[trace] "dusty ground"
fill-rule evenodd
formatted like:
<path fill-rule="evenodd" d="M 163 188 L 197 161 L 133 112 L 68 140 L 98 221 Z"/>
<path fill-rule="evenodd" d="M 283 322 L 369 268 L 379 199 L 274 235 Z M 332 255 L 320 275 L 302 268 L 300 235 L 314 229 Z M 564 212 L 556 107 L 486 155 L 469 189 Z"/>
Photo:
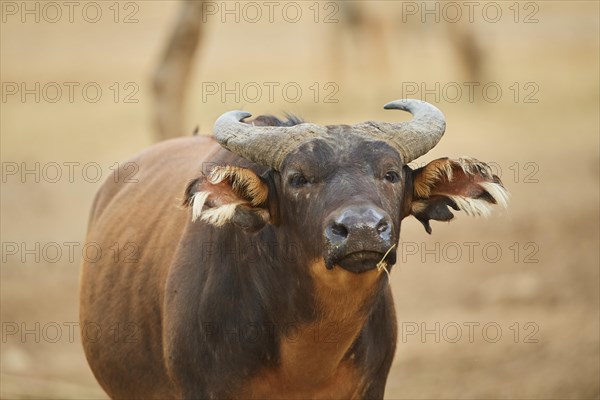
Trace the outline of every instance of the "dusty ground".
<path fill-rule="evenodd" d="M 483 398 L 555 399 L 599 397 L 599 142 L 599 39 L 598 2 L 533 2 L 538 8 L 522 8 L 516 24 L 509 3 L 501 3 L 504 18 L 493 24 L 476 14 L 472 26 L 486 51 L 485 75 L 480 78 L 480 86 L 493 82 L 502 89 L 502 99 L 492 103 L 476 90 L 474 102 L 469 101 L 464 83 L 468 80 L 447 40 L 446 23 L 422 25 L 416 18 L 378 37 L 379 47 L 363 35 L 364 48 L 350 37 L 330 41 L 342 24 L 315 23 L 308 3 L 298 3 L 307 17 L 294 25 L 275 15 L 275 22 L 220 22 L 218 16 L 208 20 L 203 52 L 197 61 L 185 120 L 190 132 L 197 123 L 207 135 L 215 118 L 224 111 L 241 107 L 257 114 L 291 111 L 317 123 L 350 123 L 368 119 L 396 120 L 400 114 L 381 111 L 383 103 L 402 96 L 402 82 L 426 83 L 429 88 L 454 82 L 466 92 L 454 103 L 454 92 L 426 97 L 446 113 L 448 128 L 440 145 L 417 163 L 443 156 L 469 155 L 492 162 L 511 193 L 510 207 L 486 220 L 471 220 L 462 214 L 450 224 L 435 223 L 431 237 L 412 219 L 403 224 L 400 264 L 395 267 L 391 277 L 401 334 L 385 397 L 392 399 Z M 118 23 L 109 3 L 101 3 L 102 17 L 98 23 L 85 22 L 77 8 L 70 24 L 67 9 L 59 22 L 22 20 L 2 3 L 1 50 L 2 225 L 1 314 L 2 326 L 0 392 L 2 398 L 104 398 L 84 359 L 78 335 L 69 333 L 78 318 L 78 270 L 88 211 L 97 186 L 93 162 L 100 165 L 103 180 L 112 174 L 111 166 L 152 143 L 150 76 L 176 12 L 176 2 L 121 3 Z M 207 94 L 206 89 L 222 83 L 234 88 L 236 83 L 261 85 L 264 94 L 241 93 L 239 100 Z M 400 18 L 401 3 L 375 3 L 372 11 L 384 28 Z M 303 94 L 296 103 L 277 90 L 270 100 L 264 82 L 299 85 Z M 102 89 L 102 97 L 94 104 L 83 96 L 80 88 L 93 81 Z M 40 81 L 40 102 L 33 95 L 8 94 L 23 82 L 31 89 Z M 63 98 L 52 104 L 52 84 L 43 94 L 43 86 L 54 81 L 63 88 Z M 68 98 L 67 82 L 78 82 L 72 103 Z M 34 169 L 39 162 L 39 183 L 33 173 L 21 177 L 22 169 Z M 525 24 L 522 19 L 533 11 L 538 22 Z M 133 11 L 138 22 L 126 24 L 121 21 Z M 136 104 L 124 101 L 137 87 Z M 378 62 L 377 48 L 383 48 L 386 62 Z M 334 88 L 336 103 L 324 102 Z M 62 176 L 55 180 L 54 163 L 58 163 Z M 74 166 L 72 180 L 65 162 Z M 321 89 L 315 100 L 314 82 Z M 115 103 L 115 81 L 120 90 Z"/>

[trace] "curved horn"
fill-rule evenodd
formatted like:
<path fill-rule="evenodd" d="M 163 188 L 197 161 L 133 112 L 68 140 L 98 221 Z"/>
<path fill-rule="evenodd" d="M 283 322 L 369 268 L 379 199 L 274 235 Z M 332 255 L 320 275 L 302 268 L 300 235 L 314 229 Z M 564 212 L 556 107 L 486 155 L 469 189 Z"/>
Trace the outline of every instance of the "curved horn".
<path fill-rule="evenodd" d="M 214 126 L 215 137 L 220 144 L 227 149 L 251 161 L 280 171 L 283 161 L 288 154 L 303 143 L 313 138 L 326 136 L 333 127 L 304 123 L 288 127 L 258 126 L 241 122 L 246 118 L 251 117 L 250 113 L 242 111 L 229 111 L 218 118 Z M 351 133 L 361 136 L 385 141 L 396 148 L 401 154 L 404 163 L 408 163 L 431 150 L 440 140 L 445 130 L 445 118 L 441 111 L 434 106 L 424 101 L 409 99 L 392 101 L 385 105 L 384 109 L 398 109 L 410 112 L 414 116 L 411 121 L 398 123 L 375 122 L 371 121 L 351 126 Z"/>
<path fill-rule="evenodd" d="M 231 111 L 225 113 L 218 118 L 214 125 L 214 131 L 217 141 L 225 148 L 249 160 L 261 165 L 268 166 L 279 171 L 287 154 L 304 142 L 314 137 L 323 136 L 327 132 L 326 128 L 314 124 L 304 123 L 288 127 L 256 126 L 241 122 L 246 118 L 251 117 L 250 113 L 242 111 Z"/>
<path fill-rule="evenodd" d="M 385 105 L 383 109 L 397 109 L 410 112 L 413 116 L 412 121 L 397 123 L 375 122 L 370 121 L 352 126 L 360 135 L 379 138 L 391 144 L 399 150 L 405 163 L 410 162 L 431 150 L 439 142 L 445 131 L 445 118 L 442 112 L 436 107 L 426 102 L 412 99 L 403 99 L 390 102 Z"/>

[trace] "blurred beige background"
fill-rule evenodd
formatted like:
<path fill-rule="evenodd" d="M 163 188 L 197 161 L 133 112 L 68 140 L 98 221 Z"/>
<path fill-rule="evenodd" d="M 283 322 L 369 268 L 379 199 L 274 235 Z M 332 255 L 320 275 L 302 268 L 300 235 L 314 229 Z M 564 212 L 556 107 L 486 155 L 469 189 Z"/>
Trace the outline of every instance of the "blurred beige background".
<path fill-rule="evenodd" d="M 439 24 L 421 9 L 423 2 L 385 2 L 361 4 L 362 29 L 353 28 L 344 9 L 332 2 L 296 2 L 282 15 L 286 2 L 277 3 L 270 23 L 266 5 L 257 3 L 263 14 L 258 21 L 244 3 L 212 3 L 218 7 L 238 8 L 239 23 L 221 9 L 207 17 L 188 92 L 184 123 L 186 136 L 199 124 L 201 134 L 210 134 L 213 121 L 224 111 L 241 108 L 256 114 L 292 112 L 316 123 L 352 123 L 369 119 L 393 121 L 409 117 L 399 112 L 383 112 L 382 104 L 409 94 L 436 104 L 447 116 L 447 131 L 440 144 L 416 164 L 444 156 L 473 156 L 492 163 L 511 194 L 510 207 L 480 221 L 460 215 L 450 224 L 435 223 L 430 237 L 414 218 L 403 223 L 400 261 L 392 274 L 400 337 L 385 396 L 391 399 L 600 398 L 599 295 L 599 2 L 587 1 L 497 2 L 501 17 L 478 2 L 469 23 L 466 4 L 456 1 L 464 14 L 453 26 L 454 10 L 438 3 Z M 68 8 L 58 1 L 62 17 L 42 2 L 3 2 L 0 46 L 2 94 L 0 122 L 2 167 L 1 368 L 1 398 L 106 398 L 86 364 L 78 334 L 78 271 L 89 209 L 96 189 L 113 174 L 112 167 L 154 142 L 151 78 L 177 16 L 179 1 L 76 2 L 71 23 Z M 471 32 L 481 50 L 481 71 L 474 81 L 454 41 L 456 29 Z M 222 99 L 221 85 L 233 91 Z M 294 11 L 296 7 L 303 14 L 297 23 Z M 467 88 L 474 87 L 472 101 Z M 57 100 L 56 86 L 63 89 Z M 29 15 L 21 7 L 35 10 Z"/>

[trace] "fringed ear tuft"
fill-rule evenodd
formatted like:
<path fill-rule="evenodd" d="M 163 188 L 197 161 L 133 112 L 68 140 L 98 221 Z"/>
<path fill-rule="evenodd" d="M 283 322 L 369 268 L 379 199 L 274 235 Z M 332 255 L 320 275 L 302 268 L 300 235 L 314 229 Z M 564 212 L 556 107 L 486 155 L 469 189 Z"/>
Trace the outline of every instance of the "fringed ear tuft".
<path fill-rule="evenodd" d="M 209 195 L 209 192 L 198 192 L 193 195 L 192 206 L 192 222 L 194 222 L 201 216 L 202 210 L 207 199 Z"/>
<path fill-rule="evenodd" d="M 204 212 L 201 217 L 202 221 L 206 222 L 217 227 L 221 227 L 232 220 L 236 211 L 236 208 L 240 205 L 244 203 L 239 202 L 237 203 L 227 204 L 219 207 L 210 209 Z"/>
<path fill-rule="evenodd" d="M 488 217 L 491 213 L 491 208 L 490 204 L 485 201 L 479 199 L 475 199 L 467 197 L 457 196 L 448 196 L 457 205 L 458 209 L 464 211 L 468 216 L 479 217 Z"/>
<path fill-rule="evenodd" d="M 256 231 L 264 226 L 270 219 L 267 205 L 268 195 L 268 184 L 263 182 L 252 170 L 234 166 L 219 166 L 214 168 L 208 176 L 202 176 L 191 181 L 186 188 L 183 205 L 192 209 L 192 223 L 199 219 L 214 226 L 219 227 L 231 222 L 248 231 Z"/>
<path fill-rule="evenodd" d="M 507 190 L 503 187 L 501 183 L 493 182 L 483 182 L 478 184 L 484 188 L 487 193 L 491 196 L 495 203 L 504 208 L 508 207 L 509 194 Z"/>
<path fill-rule="evenodd" d="M 446 157 L 441 159 L 435 160 L 430 163 L 424 168 L 421 168 L 422 172 L 418 180 L 415 180 L 414 185 L 414 191 L 417 197 L 422 198 L 428 198 L 431 194 L 431 190 L 435 185 L 437 183 L 441 181 L 451 181 L 453 177 L 452 163 Z"/>
<path fill-rule="evenodd" d="M 232 189 L 241 197 L 246 199 L 254 206 L 258 206 L 264 204 L 268 197 L 268 188 L 254 172 L 245 168 L 230 166 L 218 167 L 213 168 L 208 180 L 213 184 L 217 184 L 227 180 L 231 183 Z"/>
<path fill-rule="evenodd" d="M 490 166 L 473 158 L 465 157 L 454 160 L 444 158 L 432 161 L 424 167 L 413 172 L 413 198 L 411 206 L 411 212 L 424 226 L 427 232 L 431 234 L 430 220 L 448 221 L 454 216 L 449 208 L 463 211 L 470 216 L 487 216 L 491 214 L 493 204 L 497 204 L 503 207 L 507 207 L 508 201 L 508 193 L 497 176 L 493 175 Z"/>
<path fill-rule="evenodd" d="M 493 174 L 490 166 L 471 157 L 461 157 L 455 161 L 450 160 L 451 163 L 454 162 L 460 166 L 464 174 L 474 176 L 478 175 L 487 180 L 492 180 L 494 175 Z"/>

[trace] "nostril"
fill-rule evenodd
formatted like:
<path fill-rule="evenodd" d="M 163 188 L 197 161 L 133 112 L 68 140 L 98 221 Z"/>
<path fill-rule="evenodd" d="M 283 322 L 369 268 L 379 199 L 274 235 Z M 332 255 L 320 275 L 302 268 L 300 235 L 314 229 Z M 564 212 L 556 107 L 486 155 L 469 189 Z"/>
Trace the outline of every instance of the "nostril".
<path fill-rule="evenodd" d="M 348 231 L 346 227 L 344 225 L 336 223 L 333 223 L 331 227 L 331 232 L 335 235 L 340 237 L 345 238 L 348 236 Z"/>
<path fill-rule="evenodd" d="M 381 234 L 382 233 L 383 233 L 389 229 L 389 223 L 384 220 L 379 223 L 376 228 L 377 232 Z"/>

